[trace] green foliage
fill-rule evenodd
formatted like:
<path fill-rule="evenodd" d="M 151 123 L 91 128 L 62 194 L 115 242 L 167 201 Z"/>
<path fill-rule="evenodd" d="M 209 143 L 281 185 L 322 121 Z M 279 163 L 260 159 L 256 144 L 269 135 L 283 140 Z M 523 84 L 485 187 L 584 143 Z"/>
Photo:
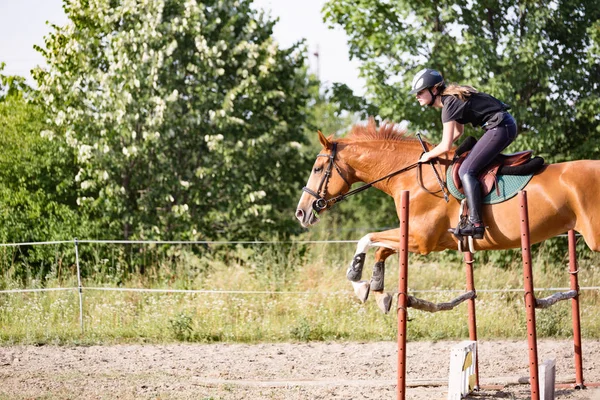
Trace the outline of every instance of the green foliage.
<path fill-rule="evenodd" d="M 345 84 L 335 83 L 334 82 L 330 90 L 331 94 L 329 101 L 334 103 L 338 103 L 341 109 L 359 115 L 362 119 L 366 119 L 370 116 L 379 115 L 379 109 L 375 105 L 371 104 L 363 97 L 354 95 L 353 91 Z"/>
<path fill-rule="evenodd" d="M 173 318 L 169 320 L 169 325 L 174 336 L 176 340 L 183 341 L 188 341 L 192 336 L 193 332 L 192 321 L 192 317 L 184 313 L 179 313 Z"/>
<path fill-rule="evenodd" d="M 53 117 L 52 133 L 58 141 L 69 144 L 77 153 L 78 203 L 94 222 L 96 235 L 106 237 L 170 239 L 235 238 L 262 238 L 277 233 L 287 235 L 298 228 L 292 218 L 296 189 L 308 164 L 299 149 L 306 116 L 304 110 L 308 97 L 308 83 L 302 48 L 279 49 L 272 37 L 273 22 L 251 9 L 249 0 L 196 3 L 182 0 L 166 0 L 132 4 L 128 2 L 67 0 L 64 9 L 72 22 L 63 27 L 55 27 L 40 50 L 50 68 L 34 72 L 39 88 L 41 101 Z"/>
<path fill-rule="evenodd" d="M 21 189 L 33 192 L 44 192 L 63 199 L 65 203 L 75 204 L 75 197 L 73 190 L 74 153 L 68 148 L 62 146 L 58 143 L 46 140 L 40 134 L 44 126 L 43 122 L 44 116 L 40 108 L 27 102 L 21 98 L 8 97 L 0 105 L 0 124 L 3 154 L 1 162 L 0 177 L 7 187 L 13 190 Z"/>
<path fill-rule="evenodd" d="M 7 98 L 21 98 L 25 95 L 31 94 L 33 91 L 25 81 L 25 78 L 17 76 L 11 76 L 0 74 L 0 102 L 4 101 Z M 5 66 L 5 62 L 0 62 L 0 72 L 4 70 Z"/>
<path fill-rule="evenodd" d="M 348 130 L 358 119 L 358 115 L 354 114 L 344 107 L 344 103 L 350 101 L 337 95 L 334 88 L 321 87 L 319 83 L 314 76 L 310 76 L 311 82 L 309 89 L 310 97 L 310 106 L 307 111 L 308 112 L 307 125 L 304 133 L 309 142 L 304 150 L 310 162 L 313 162 L 315 157 L 322 147 L 318 139 L 317 131 L 321 131 L 324 135 L 329 136 L 331 135 L 338 136 L 344 135 Z"/>
<path fill-rule="evenodd" d="M 572 335 L 572 326 L 560 322 L 565 321 L 571 321 L 572 319 L 570 305 L 566 302 L 562 302 L 547 309 L 543 309 L 536 313 L 536 321 L 537 333 L 542 337 L 568 337 Z"/>
<path fill-rule="evenodd" d="M 0 243 L 64 240 L 69 240 L 83 232 L 85 223 L 77 211 L 74 176 L 76 172 L 75 157 L 73 150 L 54 141 L 49 141 L 40 135 L 44 128 L 45 114 L 40 107 L 30 103 L 25 99 L 33 92 L 19 85 L 25 84 L 17 76 L 13 79 L 0 75 L 3 87 L 8 89 L 0 101 L 0 146 L 3 150 L 0 154 Z M 13 261 L 11 265 L 4 264 L 5 269 L 20 264 L 20 260 L 26 260 L 27 268 L 18 267 L 11 269 L 11 275 L 23 277 L 32 273 L 43 277 L 48 272 L 52 261 L 61 260 L 67 255 L 61 251 L 57 253 L 54 248 L 38 246 L 20 248 L 17 252 L 10 249 L 5 250 Z"/>
<path fill-rule="evenodd" d="M 291 284 L 296 276 L 295 269 L 305 261 L 306 247 L 301 245 L 284 244 L 275 242 L 270 246 L 253 246 L 243 249 L 238 245 L 237 252 L 243 254 L 243 258 L 238 259 L 237 262 L 242 262 L 246 269 L 247 267 L 259 281 L 263 282 L 273 290 L 281 290 Z"/>
<path fill-rule="evenodd" d="M 290 329 L 290 336 L 296 340 L 308 342 L 309 341 L 313 341 L 324 340 L 323 333 L 319 326 L 312 326 L 311 324 L 307 319 L 303 317 L 297 323 L 297 324 Z"/>
<path fill-rule="evenodd" d="M 433 140 L 441 137 L 441 124 L 438 112 L 421 107 L 408 92 L 409 83 L 416 72 L 424 66 L 440 69 L 447 81 L 472 85 L 499 98 L 512 106 L 512 112 L 516 117 L 520 134 L 514 147 L 531 148 L 550 161 L 597 157 L 598 147 L 587 143 L 597 143 L 600 138 L 600 126 L 598 117 L 600 76 L 599 49 L 600 10 L 595 0 L 562 0 L 549 2 L 483 1 L 452 0 L 443 2 L 406 0 L 390 2 L 379 0 L 338 0 L 329 2 L 324 6 L 325 18 L 331 25 L 342 27 L 349 37 L 351 56 L 362 61 L 361 74 L 366 78 L 370 101 L 379 106 L 381 117 L 393 120 L 409 120 L 413 129 L 429 132 Z M 480 134 L 468 127 L 470 134 Z"/>

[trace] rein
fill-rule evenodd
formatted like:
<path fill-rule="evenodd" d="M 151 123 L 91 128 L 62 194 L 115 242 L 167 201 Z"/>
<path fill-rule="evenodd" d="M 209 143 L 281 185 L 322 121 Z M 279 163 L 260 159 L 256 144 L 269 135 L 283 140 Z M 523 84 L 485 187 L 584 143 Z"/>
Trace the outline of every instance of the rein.
<path fill-rule="evenodd" d="M 398 170 L 364 185 L 348 192 L 347 194 L 339 195 L 331 199 L 327 200 L 327 202 L 331 202 L 335 203 L 344 200 L 348 197 L 361 192 L 368 189 L 377 183 L 381 181 L 389 178 L 396 175 L 414 168 L 420 164 L 418 162 L 410 165 L 400 170 Z"/>
<path fill-rule="evenodd" d="M 312 208 L 316 213 L 328 207 L 330 203 L 334 204 L 344 200 L 353 195 L 368 189 L 378 182 L 414 168 L 418 166 L 418 162 L 384 176 L 346 193 L 327 200 L 324 198 L 330 178 L 334 167 L 349 188 L 352 186 L 350 184 L 341 172 L 341 170 L 335 161 L 335 157 L 337 152 L 337 143 L 333 143 L 332 151 L 330 155 L 324 154 L 320 154 L 316 157 L 329 157 L 329 162 L 328 166 L 316 192 L 307 187 L 301 189 L 317 199 L 313 202 Z"/>

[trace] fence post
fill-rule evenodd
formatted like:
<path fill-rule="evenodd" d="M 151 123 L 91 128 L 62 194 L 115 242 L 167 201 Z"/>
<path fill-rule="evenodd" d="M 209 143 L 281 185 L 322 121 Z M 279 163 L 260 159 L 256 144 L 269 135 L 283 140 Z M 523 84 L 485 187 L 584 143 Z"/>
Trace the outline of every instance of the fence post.
<path fill-rule="evenodd" d="M 76 262 L 77 274 L 78 285 L 79 301 L 79 314 L 81 333 L 82 334 L 84 333 L 83 310 L 82 288 L 80 268 L 79 258 L 78 251 L 78 239 L 76 238 L 74 239 L 75 249 Z"/>
<path fill-rule="evenodd" d="M 408 226 L 409 204 L 409 191 L 402 191 L 401 196 L 400 231 L 399 271 L 399 285 L 397 317 L 398 321 L 398 358 L 397 381 L 397 400 L 405 400 L 406 396 L 406 361 L 407 351 L 406 346 L 407 340 L 406 335 L 407 331 L 408 307 L 408 287 L 407 283 L 408 267 Z"/>

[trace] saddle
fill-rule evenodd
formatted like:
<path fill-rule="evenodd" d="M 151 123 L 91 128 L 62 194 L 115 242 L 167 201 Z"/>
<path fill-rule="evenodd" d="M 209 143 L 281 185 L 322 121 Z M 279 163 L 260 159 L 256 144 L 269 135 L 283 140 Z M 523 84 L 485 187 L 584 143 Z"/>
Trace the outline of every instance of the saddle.
<path fill-rule="evenodd" d="M 482 171 L 478 177 L 481 185 L 483 198 L 487 195 L 496 187 L 497 195 L 500 196 L 498 181 L 498 175 L 526 175 L 533 174 L 541 170 L 544 166 L 544 159 L 538 156 L 532 157 L 533 150 L 528 150 L 510 154 L 500 154 L 487 166 Z M 452 177 L 454 185 L 460 192 L 464 194 L 461 181 L 458 172 L 462 163 L 478 140 L 470 135 L 456 150 L 452 166 Z"/>

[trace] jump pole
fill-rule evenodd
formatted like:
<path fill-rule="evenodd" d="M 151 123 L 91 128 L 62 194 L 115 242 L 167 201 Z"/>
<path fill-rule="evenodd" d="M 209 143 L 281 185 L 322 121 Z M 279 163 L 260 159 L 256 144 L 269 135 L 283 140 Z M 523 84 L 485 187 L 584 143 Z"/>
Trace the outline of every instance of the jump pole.
<path fill-rule="evenodd" d="M 407 327 L 409 300 L 408 291 L 408 231 L 409 209 L 409 198 L 410 196 L 408 191 L 402 191 L 401 196 L 400 225 L 399 252 L 399 268 L 398 301 L 397 315 L 398 323 L 398 337 L 397 396 L 397 400 L 405 400 L 406 396 L 406 361 L 407 351 L 406 347 L 407 339 Z M 468 251 L 463 253 L 466 271 L 466 284 L 467 292 L 475 292 L 473 272 L 473 254 Z M 475 297 L 468 299 L 468 314 L 469 336 L 470 340 L 477 342 L 476 318 L 475 309 Z M 475 390 L 479 389 L 478 358 L 477 356 L 475 367 Z"/>
<path fill-rule="evenodd" d="M 575 386 L 576 389 L 581 389 L 585 388 L 584 384 L 582 368 L 582 350 L 581 335 L 580 320 L 579 297 L 579 293 L 576 296 L 572 298 L 572 318 L 574 345 L 574 356 L 576 377 Z M 568 233 L 569 261 L 570 285 L 570 289 L 579 292 L 578 277 L 578 271 L 576 255 L 576 244 L 575 231 L 571 229 Z"/>
<path fill-rule="evenodd" d="M 407 283 L 408 273 L 408 227 L 409 205 L 409 191 L 402 191 L 401 196 L 400 229 L 399 268 L 399 285 L 397 317 L 398 321 L 398 362 L 397 375 L 398 379 L 397 384 L 397 400 L 405 400 L 406 396 L 406 342 L 407 324 L 408 314 L 407 310 L 408 306 L 408 287 Z"/>
<path fill-rule="evenodd" d="M 536 301 L 534 295 L 530 243 L 527 196 L 526 191 L 519 191 L 520 207 L 521 247 L 522 248 L 524 287 L 528 337 L 529 355 L 530 378 L 531 394 L 531 400 L 539 400 L 539 380 L 536 327 L 535 310 Z"/>
<path fill-rule="evenodd" d="M 531 258 L 527 198 L 526 191 L 521 191 L 519 195 L 521 212 L 521 235 L 523 262 L 525 297 L 530 365 L 530 377 L 532 396 L 532 400 L 539 400 L 538 360 L 535 315 L 535 308 L 544 308 L 548 306 L 543 304 L 546 299 L 537 300 L 534 295 Z M 568 234 L 570 291 L 576 293 L 571 299 L 573 335 L 574 345 L 575 389 L 584 389 L 583 369 L 580 315 L 579 300 L 578 268 L 576 254 L 576 239 L 574 230 L 569 230 Z M 590 385 L 596 387 L 595 383 Z"/>
<path fill-rule="evenodd" d="M 468 314 L 469 340 L 477 342 L 476 314 L 475 305 L 475 298 L 467 300 Z M 475 292 L 473 268 L 473 254 L 469 251 L 463 253 L 465 263 L 466 279 L 466 287 L 467 293 L 471 291 Z M 478 368 L 479 358 L 479 350 L 477 347 L 477 356 L 475 362 L 475 390 L 479 390 L 480 386 L 479 381 L 479 372 Z"/>

